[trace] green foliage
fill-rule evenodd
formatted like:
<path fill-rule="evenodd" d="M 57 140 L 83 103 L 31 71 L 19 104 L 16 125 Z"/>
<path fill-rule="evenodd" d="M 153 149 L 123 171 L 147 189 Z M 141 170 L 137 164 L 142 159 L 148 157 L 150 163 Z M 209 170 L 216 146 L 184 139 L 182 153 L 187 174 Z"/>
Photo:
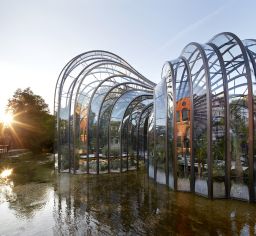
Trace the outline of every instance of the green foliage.
<path fill-rule="evenodd" d="M 107 146 L 103 146 L 102 150 L 102 154 L 105 156 L 107 156 L 108 152 L 108 146 L 106 145 Z"/>
<path fill-rule="evenodd" d="M 195 144 L 195 160 L 198 164 L 198 175 L 202 176 L 204 169 L 204 165 L 206 164 L 207 158 L 207 141 L 206 132 L 205 132 L 201 134 L 197 137 L 197 140 Z"/>
<path fill-rule="evenodd" d="M 35 95 L 31 89 L 27 88 L 23 90 L 19 89 L 16 90 L 12 98 L 8 100 L 8 110 L 11 110 L 13 114 L 22 113 L 38 113 L 49 113 L 49 109 L 47 105 L 42 97 L 38 95 Z"/>
<path fill-rule="evenodd" d="M 112 147 L 110 151 L 110 155 L 111 155 L 115 158 L 119 157 L 120 155 L 120 151 L 119 147 Z"/>
<path fill-rule="evenodd" d="M 165 150 L 163 145 L 158 143 L 157 145 L 156 143 L 155 152 L 155 157 L 158 161 L 162 161 L 164 160 L 164 156 Z"/>
<path fill-rule="evenodd" d="M 212 147 L 213 159 L 216 160 L 224 160 L 225 143 L 225 141 L 224 136 L 223 138 L 217 140 L 213 143 Z"/>
<path fill-rule="evenodd" d="M 54 137 L 54 125 L 55 121 L 53 116 L 49 114 L 49 110 L 48 106 L 42 97 L 34 94 L 30 88 L 23 89 L 25 90 L 17 89 L 12 98 L 8 100 L 7 110 L 12 112 L 14 116 L 15 121 L 12 126 L 12 136 L 15 141 L 15 147 L 27 148 L 35 152 L 40 152 L 44 150 L 52 151 L 53 147 Z"/>

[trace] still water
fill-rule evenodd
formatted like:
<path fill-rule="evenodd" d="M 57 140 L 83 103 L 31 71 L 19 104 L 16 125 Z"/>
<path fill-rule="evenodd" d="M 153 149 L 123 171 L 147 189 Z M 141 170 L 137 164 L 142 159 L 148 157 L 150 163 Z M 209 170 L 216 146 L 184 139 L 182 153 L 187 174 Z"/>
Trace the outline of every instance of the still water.
<path fill-rule="evenodd" d="M 50 157 L 42 156 L 32 158 L 28 156 L 17 159 L 13 159 L 0 162 L 0 171 L 9 170 L 5 176 L 0 174 L 0 235 L 256 235 L 256 204 L 227 200 L 216 200 L 212 201 L 189 193 L 176 193 L 168 190 L 165 186 L 157 185 L 147 177 L 144 171 L 95 176 L 60 174 L 54 173 Z"/>

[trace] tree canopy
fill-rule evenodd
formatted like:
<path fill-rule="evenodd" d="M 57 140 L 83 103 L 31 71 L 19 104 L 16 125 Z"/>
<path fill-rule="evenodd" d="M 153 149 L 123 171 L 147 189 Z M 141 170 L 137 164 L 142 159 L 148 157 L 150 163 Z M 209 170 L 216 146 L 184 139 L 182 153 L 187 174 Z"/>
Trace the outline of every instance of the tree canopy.
<path fill-rule="evenodd" d="M 31 89 L 27 88 L 23 90 L 21 89 L 17 89 L 14 94 L 12 98 L 8 100 L 8 110 L 11 110 L 13 114 L 23 113 L 49 113 L 49 109 L 47 105 L 42 97 L 38 95 L 35 95 Z"/>
<path fill-rule="evenodd" d="M 53 146 L 54 136 L 54 117 L 49 113 L 49 109 L 47 105 L 42 97 L 33 93 L 33 91 L 29 88 L 23 89 L 17 89 L 14 94 L 12 98 L 8 100 L 7 110 L 12 113 L 14 117 L 14 121 L 10 130 L 12 136 L 14 141 L 14 146 L 18 147 L 27 148 L 35 152 L 39 152 L 45 149 L 52 150 Z"/>

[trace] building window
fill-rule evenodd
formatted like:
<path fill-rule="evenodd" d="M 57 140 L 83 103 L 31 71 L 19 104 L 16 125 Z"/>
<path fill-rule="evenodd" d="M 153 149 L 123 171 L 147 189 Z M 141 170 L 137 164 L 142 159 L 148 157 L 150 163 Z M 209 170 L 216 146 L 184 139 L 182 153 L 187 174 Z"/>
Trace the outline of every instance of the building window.
<path fill-rule="evenodd" d="M 188 121 L 189 119 L 189 110 L 185 108 L 183 109 L 182 110 L 182 120 L 184 121 Z"/>
<path fill-rule="evenodd" d="M 182 140 L 181 136 L 177 136 L 177 147 L 182 147 Z"/>
<path fill-rule="evenodd" d="M 180 112 L 178 110 L 176 113 L 176 122 L 180 122 Z"/>

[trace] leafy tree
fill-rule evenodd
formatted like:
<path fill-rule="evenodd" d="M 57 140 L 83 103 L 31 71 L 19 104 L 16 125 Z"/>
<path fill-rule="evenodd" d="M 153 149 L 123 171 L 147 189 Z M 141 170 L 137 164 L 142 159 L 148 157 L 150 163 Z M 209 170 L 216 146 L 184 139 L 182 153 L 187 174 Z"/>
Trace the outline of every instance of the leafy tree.
<path fill-rule="evenodd" d="M 25 90 L 17 89 L 12 98 L 8 100 L 7 110 L 12 112 L 14 117 L 14 121 L 11 128 L 12 135 L 15 141 L 16 147 L 28 148 L 34 152 L 39 152 L 47 148 L 50 152 L 53 148 L 54 136 L 54 117 L 49 113 L 49 109 L 47 105 L 42 97 L 34 94 L 30 88 L 23 89 Z"/>
<path fill-rule="evenodd" d="M 245 171 L 243 171 L 243 165 L 248 167 L 248 131 L 249 133 L 248 126 L 248 113 L 247 100 L 244 98 L 240 98 L 238 99 L 234 99 L 230 104 L 230 110 L 231 122 L 230 120 L 231 132 L 232 136 L 231 137 L 231 145 L 232 145 L 231 149 L 232 161 L 235 161 L 235 170 L 231 171 L 231 177 L 236 177 L 239 181 L 243 182 L 243 174 L 247 175 Z M 241 158 L 244 157 L 244 162 L 243 164 Z"/>
<path fill-rule="evenodd" d="M 202 176 L 204 170 L 204 166 L 206 161 L 207 153 L 207 141 L 206 132 L 203 132 L 198 136 L 197 137 L 195 145 L 195 161 L 197 161 L 198 165 L 198 175 L 201 176 Z"/>

